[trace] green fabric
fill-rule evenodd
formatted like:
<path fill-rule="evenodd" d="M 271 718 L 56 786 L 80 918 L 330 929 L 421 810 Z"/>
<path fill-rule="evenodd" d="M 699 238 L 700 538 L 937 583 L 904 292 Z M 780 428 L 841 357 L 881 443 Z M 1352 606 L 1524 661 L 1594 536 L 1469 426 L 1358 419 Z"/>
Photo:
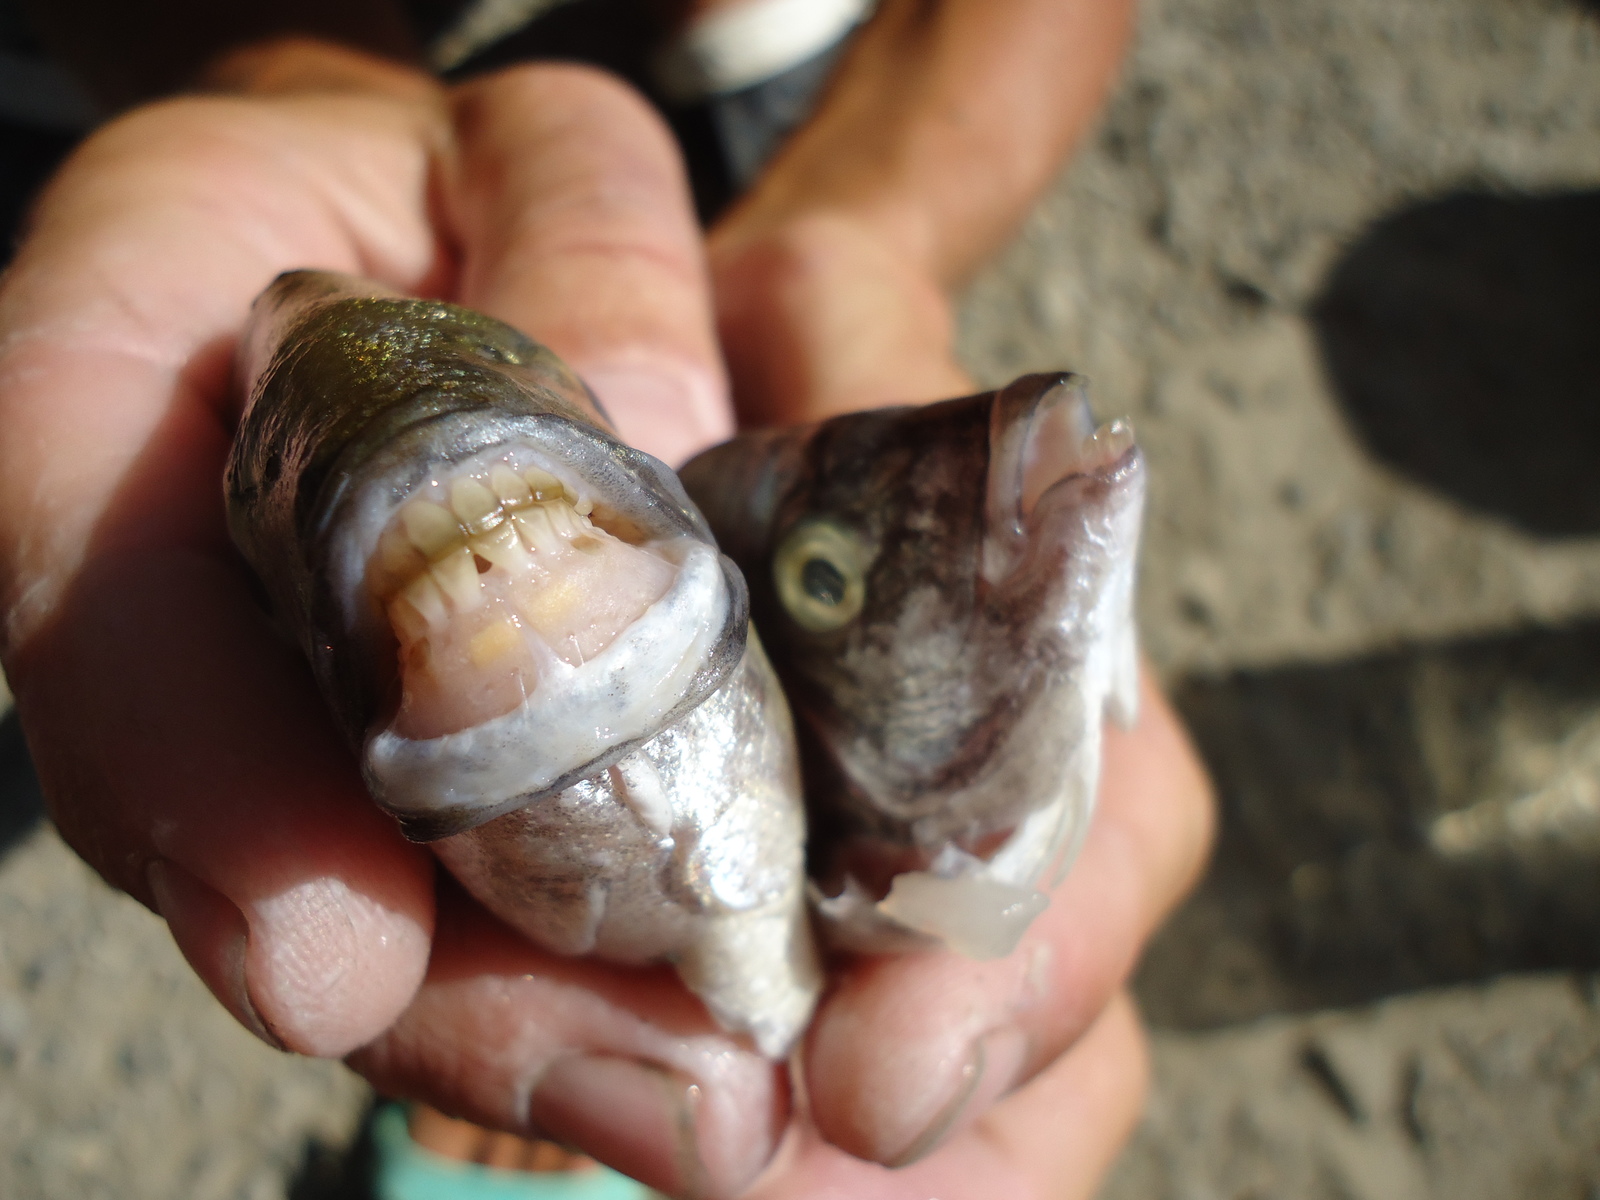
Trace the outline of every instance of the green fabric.
<path fill-rule="evenodd" d="M 630 1179 L 605 1167 L 581 1172 L 536 1174 L 499 1169 L 445 1158 L 416 1145 L 409 1137 L 404 1109 L 398 1105 L 386 1105 L 377 1113 L 372 1127 L 377 1159 L 374 1186 L 375 1200 L 649 1200 L 658 1194 Z"/>

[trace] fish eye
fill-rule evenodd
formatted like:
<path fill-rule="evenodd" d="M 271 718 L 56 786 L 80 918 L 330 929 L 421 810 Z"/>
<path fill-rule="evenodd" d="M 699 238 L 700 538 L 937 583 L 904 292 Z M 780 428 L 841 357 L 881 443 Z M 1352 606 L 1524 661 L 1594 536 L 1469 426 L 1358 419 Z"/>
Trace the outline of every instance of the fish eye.
<path fill-rule="evenodd" d="M 809 632 L 824 633 L 839 629 L 855 618 L 863 606 L 865 591 L 864 564 L 865 555 L 858 539 L 831 522 L 813 520 L 800 523 L 782 542 L 773 561 L 774 580 L 780 600 L 791 618 Z"/>

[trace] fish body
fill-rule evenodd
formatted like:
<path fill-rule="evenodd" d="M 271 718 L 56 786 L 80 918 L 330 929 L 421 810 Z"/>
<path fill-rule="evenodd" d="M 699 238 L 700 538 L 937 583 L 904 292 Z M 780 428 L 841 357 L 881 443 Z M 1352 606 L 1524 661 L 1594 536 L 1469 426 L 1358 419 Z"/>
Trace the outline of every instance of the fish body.
<path fill-rule="evenodd" d="M 553 354 L 500 322 L 454 305 L 395 296 L 361 280 L 318 271 L 282 275 L 256 302 L 239 357 L 247 401 L 224 481 L 231 535 L 267 588 L 276 616 L 304 650 L 327 702 L 359 754 L 370 793 L 413 840 L 424 841 L 485 906 L 545 949 L 632 964 L 669 961 L 724 1025 L 750 1034 L 767 1055 L 782 1056 L 806 1023 L 820 984 L 804 903 L 804 822 L 792 728 L 786 702 L 748 619 L 746 586 L 668 467 L 620 442 L 596 419 L 594 397 Z"/>
<path fill-rule="evenodd" d="M 1079 378 L 1068 375 L 1034 375 L 997 392 L 926 406 L 850 414 L 804 428 L 753 432 L 704 453 L 681 471 L 687 488 L 750 583 L 753 612 L 797 717 L 811 824 L 809 850 L 815 904 L 834 944 L 881 952 L 944 943 L 979 959 L 1009 953 L 1070 861 L 1088 826 L 1098 782 L 1103 713 L 1132 721 L 1138 692 L 1133 583 L 1144 486 L 1144 462 L 1125 425 L 1094 426 Z"/>

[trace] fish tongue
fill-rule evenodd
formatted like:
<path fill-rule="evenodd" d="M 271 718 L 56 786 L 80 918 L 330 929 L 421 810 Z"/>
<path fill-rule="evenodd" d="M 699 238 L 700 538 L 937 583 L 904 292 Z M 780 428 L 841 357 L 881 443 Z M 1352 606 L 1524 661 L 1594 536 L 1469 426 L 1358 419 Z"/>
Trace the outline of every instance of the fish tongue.
<path fill-rule="evenodd" d="M 985 577 L 995 583 L 1014 567 L 1023 547 L 1027 522 L 1043 494 L 1064 479 L 1106 468 L 1120 458 L 1134 442 L 1131 430 L 1123 421 L 1113 421 L 1096 429 L 1083 377 L 1070 374 L 1026 376 L 997 394 L 992 411 L 983 570 Z"/>

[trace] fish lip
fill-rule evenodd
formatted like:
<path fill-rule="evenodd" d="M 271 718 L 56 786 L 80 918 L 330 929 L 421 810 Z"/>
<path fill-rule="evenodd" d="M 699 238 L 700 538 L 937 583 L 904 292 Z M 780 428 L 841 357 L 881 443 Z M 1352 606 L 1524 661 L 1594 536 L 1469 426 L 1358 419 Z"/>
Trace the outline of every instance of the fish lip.
<path fill-rule="evenodd" d="M 1142 459 L 1129 423 L 1117 419 L 1097 428 L 1088 397 L 1087 379 L 1071 371 L 1024 376 L 995 394 L 991 407 L 981 575 L 994 586 L 1013 573 L 1027 555 L 1030 529 L 1047 496 L 1067 488 L 1074 481 L 1092 477 L 1110 485 L 1136 471 Z"/>
<path fill-rule="evenodd" d="M 493 729 L 515 728 L 533 708 L 534 696 L 517 710 L 458 732 L 419 742 L 397 736 L 379 726 L 371 730 L 362 751 L 362 768 L 369 792 L 378 806 L 399 822 L 403 834 L 413 842 L 428 842 L 465 832 L 514 810 L 534 805 L 609 767 L 673 725 L 728 683 L 744 659 L 749 628 L 748 601 L 742 578 L 735 565 L 712 547 L 700 546 L 703 569 L 719 571 L 724 610 L 720 627 L 694 636 L 707 647 L 671 705 L 635 735 L 607 742 L 581 761 L 569 761 L 558 775 L 524 791 L 501 790 L 500 796 L 453 799 L 443 804 L 419 803 L 418 788 L 414 775 L 425 760 L 440 755 L 446 768 L 454 761 L 448 756 L 473 753 L 473 743 Z M 388 785 L 391 778 L 406 783 L 404 787 Z"/>
<path fill-rule="evenodd" d="M 318 514 L 313 531 L 347 634 L 367 635 L 375 615 L 365 597 L 366 560 L 383 529 L 431 469 L 440 462 L 463 462 L 499 446 L 521 441 L 545 450 L 656 538 L 663 539 L 686 535 L 715 546 L 710 530 L 671 469 L 653 457 L 627 446 L 606 430 L 556 414 L 501 414 L 468 408 L 428 416 L 400 430 L 370 462 L 355 467 L 338 460 L 311 510 Z M 629 479 L 628 504 L 617 504 L 618 479 Z M 594 462 L 607 478 L 595 478 Z"/>
<path fill-rule="evenodd" d="M 622 738 L 528 793 L 485 801 L 466 797 L 424 811 L 387 803 L 383 782 L 372 775 L 367 753 L 390 719 L 385 704 L 352 716 L 350 734 L 366 769 L 368 789 L 381 807 L 398 821 L 407 839 L 425 842 L 460 833 L 555 794 L 626 755 L 724 685 L 742 658 L 748 625 L 748 592 L 736 565 L 718 553 L 708 526 L 668 466 L 626 445 L 601 428 L 554 413 L 509 414 L 466 408 L 429 415 L 408 425 L 367 461 L 353 464 L 337 461 L 309 509 L 313 555 L 325 579 L 318 644 L 345 646 L 345 656 L 374 658 L 390 646 L 384 616 L 372 605 L 366 589 L 366 564 L 378 537 L 425 476 L 441 463 L 461 463 L 516 442 L 544 451 L 589 488 L 598 499 L 638 525 L 654 542 L 695 544 L 708 550 L 718 566 L 725 606 L 721 624 L 683 692 L 648 734 Z M 331 660 L 322 665 L 314 654 L 313 663 L 334 678 L 340 668 Z"/>

